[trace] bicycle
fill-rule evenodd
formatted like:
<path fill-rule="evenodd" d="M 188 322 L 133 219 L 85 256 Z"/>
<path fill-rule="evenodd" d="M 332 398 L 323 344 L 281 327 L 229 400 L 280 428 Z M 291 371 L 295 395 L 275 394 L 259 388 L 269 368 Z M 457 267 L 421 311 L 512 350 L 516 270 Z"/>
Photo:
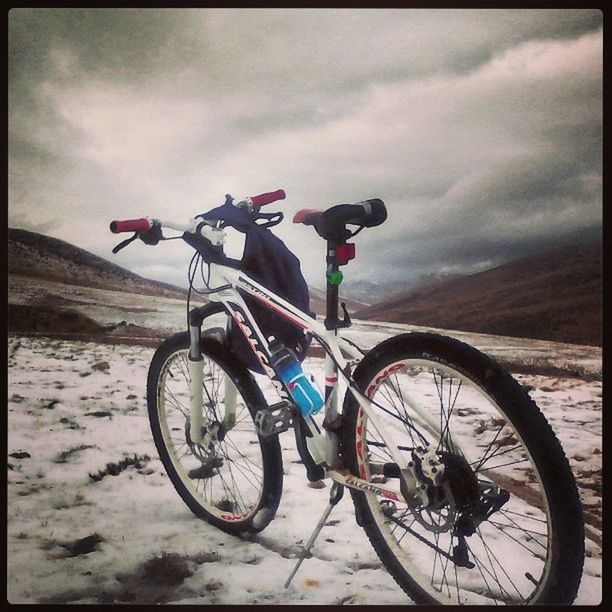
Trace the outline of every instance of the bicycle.
<path fill-rule="evenodd" d="M 299 210 L 293 221 L 313 228 L 327 243 L 327 315 L 322 322 L 246 274 L 223 250 L 226 227 L 233 223 L 218 216 L 222 206 L 183 223 L 145 218 L 111 222 L 112 232 L 133 231 L 135 235 L 116 247 L 116 251 L 138 237 L 150 245 L 166 239 L 161 229 L 177 230 L 196 251 L 190 267 L 190 296 L 199 264 L 208 304 L 188 309 L 189 330 L 169 337 L 157 348 L 148 373 L 147 396 L 150 424 L 159 456 L 177 492 L 196 516 L 231 534 L 258 533 L 273 520 L 282 494 L 283 472 L 279 435 L 292 428 L 308 480 L 331 479 L 330 501 L 286 584 L 286 588 L 346 488 L 350 490 L 358 524 L 363 528 L 386 570 L 416 604 L 572 604 L 578 591 L 584 558 L 584 531 L 580 501 L 573 475 L 561 446 L 540 410 L 522 387 L 494 361 L 466 343 L 434 333 L 405 333 L 387 339 L 366 352 L 339 333 L 352 322 L 343 302 L 340 319 L 338 289 L 342 278 L 340 268 L 355 257 L 354 244 L 347 241 L 364 228 L 380 225 L 388 216 L 383 201 L 375 199 L 355 204 L 339 204 L 325 210 Z M 325 354 L 324 408 L 317 413 L 301 412 L 294 387 L 275 368 L 275 339 L 266 336 L 252 312 L 254 303 L 292 323 L 308 342 L 319 343 Z M 283 213 L 263 213 L 260 207 L 286 197 L 282 189 L 236 202 L 229 194 L 223 207 L 268 230 L 283 219 Z M 269 404 L 254 376 L 227 340 L 231 331 L 239 330 L 280 399 Z M 203 327 L 206 319 L 221 314 L 226 325 Z"/>

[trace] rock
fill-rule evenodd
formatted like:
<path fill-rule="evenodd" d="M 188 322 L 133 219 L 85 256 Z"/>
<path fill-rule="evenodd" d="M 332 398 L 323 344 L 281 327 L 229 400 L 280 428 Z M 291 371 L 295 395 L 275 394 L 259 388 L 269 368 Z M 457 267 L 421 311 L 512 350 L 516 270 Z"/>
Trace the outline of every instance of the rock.
<path fill-rule="evenodd" d="M 63 543 L 62 546 L 67 550 L 66 556 L 71 557 L 87 554 L 96 550 L 99 543 L 104 541 L 102 537 L 99 534 L 95 533 L 81 539 L 70 542 Z"/>
<path fill-rule="evenodd" d="M 101 361 L 95 363 L 91 366 L 92 370 L 107 372 L 110 368 L 109 362 L 105 361 Z"/>
<path fill-rule="evenodd" d="M 309 488 L 318 489 L 322 489 L 326 487 L 326 485 L 324 481 L 320 480 L 312 482 L 308 482 L 307 485 Z"/>

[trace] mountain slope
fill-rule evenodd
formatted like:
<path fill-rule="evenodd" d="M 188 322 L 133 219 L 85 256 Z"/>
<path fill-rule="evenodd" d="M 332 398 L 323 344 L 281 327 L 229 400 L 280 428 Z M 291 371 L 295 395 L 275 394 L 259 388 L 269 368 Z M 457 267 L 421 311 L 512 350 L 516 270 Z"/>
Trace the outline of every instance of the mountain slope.
<path fill-rule="evenodd" d="M 113 290 L 181 298 L 187 293 L 181 288 L 142 277 L 87 251 L 62 240 L 21 229 L 8 228 L 8 269 L 9 273 L 36 278 L 42 278 L 75 285 L 80 285 Z"/>
<path fill-rule="evenodd" d="M 58 239 L 25 230 L 9 228 L 8 268 L 10 273 L 33 278 L 42 278 L 70 284 L 119 291 L 182 298 L 187 294 L 184 289 L 142 277 L 74 245 Z M 326 304 L 324 291 L 310 288 L 311 309 L 320 316 L 325 315 Z M 345 299 L 350 312 L 363 308 L 365 304 Z"/>
<path fill-rule="evenodd" d="M 400 294 L 355 313 L 357 318 L 423 325 L 448 329 L 601 346 L 602 298 L 602 277 L 601 246 L 559 248 L 537 256 L 532 256 L 472 275 L 443 281 Z"/>

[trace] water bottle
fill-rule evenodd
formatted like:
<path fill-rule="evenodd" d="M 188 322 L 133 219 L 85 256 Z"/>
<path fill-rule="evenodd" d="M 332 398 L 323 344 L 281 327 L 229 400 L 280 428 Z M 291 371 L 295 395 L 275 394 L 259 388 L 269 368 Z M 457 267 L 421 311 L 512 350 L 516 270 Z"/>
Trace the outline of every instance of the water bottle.
<path fill-rule="evenodd" d="M 271 338 L 270 347 L 271 354 L 269 362 L 279 377 L 288 388 L 294 401 L 299 408 L 303 416 L 306 417 L 316 413 L 322 408 L 324 402 L 320 394 L 307 378 L 302 369 L 299 361 L 293 351 L 284 346 L 278 341 Z"/>

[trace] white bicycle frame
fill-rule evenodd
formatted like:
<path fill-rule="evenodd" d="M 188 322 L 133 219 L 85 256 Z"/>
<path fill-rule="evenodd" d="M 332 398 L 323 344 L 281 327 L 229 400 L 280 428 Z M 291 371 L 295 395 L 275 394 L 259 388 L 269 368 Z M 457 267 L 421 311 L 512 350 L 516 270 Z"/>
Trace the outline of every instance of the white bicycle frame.
<path fill-rule="evenodd" d="M 245 292 L 316 339 L 325 350 L 325 418 L 332 420 L 338 416 L 340 374 L 346 384 L 347 392 L 352 394 L 366 413 L 367 417 L 387 446 L 387 450 L 400 471 L 405 484 L 404 492 L 420 498 L 423 503 L 427 504 L 427 496 L 419 486 L 419 479 L 410 460 L 401 452 L 392 435 L 374 410 L 372 400 L 358 390 L 347 373 L 353 364 L 360 361 L 364 355 L 356 346 L 339 335 L 337 329 L 329 330 L 324 325 L 251 278 L 247 274 L 228 265 L 209 262 L 209 272 L 206 295 L 211 302 L 221 303 L 227 313 L 241 330 L 281 398 L 293 404 L 289 393 L 270 365 L 269 343 L 254 318 L 239 291 Z M 339 484 L 385 497 L 390 500 L 407 501 L 396 489 L 380 483 L 372 483 L 338 468 L 338 442 L 335 432 L 319 427 L 311 415 L 306 422 L 312 436 L 305 437 L 308 451 L 316 464 L 323 467 L 326 475 Z M 191 353 L 188 362 L 190 381 L 190 434 L 193 442 L 201 444 L 209 433 L 204 433 L 202 412 L 203 400 L 203 376 L 202 361 L 191 359 Z M 198 232 L 213 245 L 223 245 L 226 233 L 208 224 L 201 226 L 201 218 L 195 218 L 186 223 L 155 219 L 162 227 L 192 233 Z M 223 422 L 229 429 L 235 424 L 236 390 L 227 376 L 225 382 L 225 411 Z M 440 428 L 419 405 L 403 391 L 403 399 L 420 418 L 424 427 L 437 439 L 441 436 Z M 190 328 L 192 346 L 198 345 L 201 330 L 199 326 Z"/>
<path fill-rule="evenodd" d="M 325 415 L 328 420 L 338 416 L 339 391 L 339 374 L 347 384 L 347 392 L 351 393 L 363 408 L 370 422 L 384 441 L 393 460 L 401 471 L 407 483 L 408 490 L 418 495 L 417 479 L 406 455 L 401 453 L 390 432 L 373 409 L 372 401 L 352 384 L 347 369 L 363 358 L 363 353 L 354 345 L 338 334 L 337 330 L 329 330 L 320 322 L 306 314 L 241 271 L 226 265 L 210 263 L 207 296 L 211 301 L 222 303 L 226 311 L 245 336 L 267 375 L 283 399 L 293 403 L 288 392 L 270 365 L 270 351 L 268 341 L 252 315 L 239 290 L 253 297 L 270 309 L 314 337 L 325 350 Z M 361 490 L 366 490 L 390 499 L 401 500 L 396 489 L 378 483 L 374 484 L 338 470 L 338 446 L 336 434 L 324 428 L 320 429 L 311 415 L 306 422 L 313 436 L 306 439 L 308 450 L 317 465 L 322 465 L 327 475 L 337 482 Z M 189 360 L 191 395 L 191 436 L 194 442 L 202 442 L 202 362 Z M 439 435 L 439 428 L 419 406 L 408 398 L 408 402 L 432 433 Z M 235 402 L 230 401 L 235 394 L 226 395 L 224 423 L 232 423 L 235 419 Z M 199 336 L 200 328 L 190 330 Z"/>

